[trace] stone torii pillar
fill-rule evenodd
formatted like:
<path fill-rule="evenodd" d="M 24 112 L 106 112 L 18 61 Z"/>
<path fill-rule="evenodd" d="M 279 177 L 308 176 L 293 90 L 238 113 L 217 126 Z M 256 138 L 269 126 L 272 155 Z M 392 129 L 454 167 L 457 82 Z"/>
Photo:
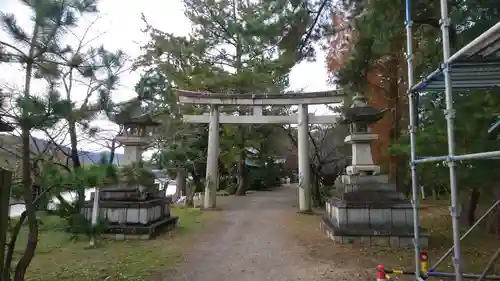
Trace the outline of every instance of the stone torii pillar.
<path fill-rule="evenodd" d="M 207 209 L 212 209 L 216 207 L 216 194 L 219 181 L 218 159 L 219 153 L 219 110 L 218 105 L 211 105 L 210 119 L 209 124 L 209 134 L 208 139 L 207 160 L 206 172 L 205 189 L 203 208 Z"/>
<path fill-rule="evenodd" d="M 218 180 L 219 130 L 219 124 L 298 124 L 298 152 L 300 185 L 298 193 L 299 197 L 299 212 L 306 212 L 311 211 L 311 181 L 309 151 L 308 124 L 330 124 L 339 117 L 335 115 L 308 116 L 308 104 L 330 104 L 343 102 L 344 94 L 339 91 L 328 91 L 301 93 L 275 93 L 230 95 L 222 93 L 197 92 L 177 89 L 180 104 L 195 104 L 211 106 L 211 115 L 183 115 L 183 121 L 187 123 L 200 124 L 209 124 L 209 141 L 207 155 L 207 170 L 205 189 L 205 196 L 203 202 L 204 208 L 214 208 L 216 204 L 216 191 L 219 179 Z M 282 106 L 285 105 L 299 105 L 299 115 L 264 115 L 262 107 L 271 106 Z M 253 114 L 240 116 L 220 115 L 219 106 L 242 106 L 253 107 Z"/>
<path fill-rule="evenodd" d="M 311 179 L 310 168 L 309 147 L 309 143 L 308 134 L 309 130 L 308 125 L 309 125 L 308 118 L 309 117 L 307 104 L 299 104 L 298 117 L 298 158 L 299 180 L 298 192 L 299 202 L 299 212 L 308 212 L 312 211 L 311 192 Z"/>

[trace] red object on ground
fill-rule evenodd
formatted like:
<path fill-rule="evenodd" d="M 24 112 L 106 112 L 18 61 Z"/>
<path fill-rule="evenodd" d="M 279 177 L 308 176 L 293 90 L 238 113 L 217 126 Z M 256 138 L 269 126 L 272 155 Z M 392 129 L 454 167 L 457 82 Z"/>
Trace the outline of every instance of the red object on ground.
<path fill-rule="evenodd" d="M 377 277 L 377 281 L 384 281 L 386 280 L 385 267 L 382 265 L 378 265 L 377 270 L 378 270 Z"/>

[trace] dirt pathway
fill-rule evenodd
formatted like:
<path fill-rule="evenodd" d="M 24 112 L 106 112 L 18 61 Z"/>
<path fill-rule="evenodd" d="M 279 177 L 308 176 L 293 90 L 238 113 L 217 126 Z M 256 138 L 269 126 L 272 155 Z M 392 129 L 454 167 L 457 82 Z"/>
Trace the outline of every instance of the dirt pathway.
<path fill-rule="evenodd" d="M 263 281 L 270 280 L 274 281 L 357 280 L 361 280 L 359 274 L 352 274 L 357 269 L 349 265 L 337 267 L 334 261 L 317 260 L 308 256 L 309 249 L 300 244 L 290 233 L 286 224 L 290 222 L 290 215 L 295 216 L 296 188 L 284 187 L 274 191 L 257 192 L 244 197 L 234 197 L 222 212 L 220 221 L 214 229 L 204 234 L 193 248 L 197 250 L 188 254 L 186 262 L 174 271 L 173 276 L 169 276 L 168 281 Z"/>

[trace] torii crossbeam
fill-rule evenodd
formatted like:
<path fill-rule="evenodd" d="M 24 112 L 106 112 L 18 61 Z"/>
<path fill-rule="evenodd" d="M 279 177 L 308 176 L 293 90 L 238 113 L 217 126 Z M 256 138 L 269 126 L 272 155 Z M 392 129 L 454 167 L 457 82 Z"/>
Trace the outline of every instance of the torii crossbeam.
<path fill-rule="evenodd" d="M 177 90 L 180 103 L 191 104 L 210 105 L 210 115 L 183 115 L 183 121 L 187 123 L 209 123 L 209 134 L 207 158 L 207 167 L 205 187 L 204 208 L 209 209 L 216 207 L 216 191 L 218 184 L 219 124 L 298 124 L 298 151 L 299 173 L 299 212 L 308 212 L 312 210 L 311 197 L 311 187 L 308 130 L 308 124 L 331 124 L 336 122 L 339 117 L 338 115 L 327 115 L 317 116 L 308 114 L 308 105 L 317 104 L 334 104 L 343 102 L 344 94 L 340 91 L 328 91 L 284 94 L 226 94 L 188 91 L 184 90 Z M 263 115 L 262 106 L 282 106 L 284 105 L 298 105 L 298 115 L 281 116 L 277 115 Z M 248 106 L 253 107 L 253 114 L 244 116 L 220 115 L 219 106 Z"/>

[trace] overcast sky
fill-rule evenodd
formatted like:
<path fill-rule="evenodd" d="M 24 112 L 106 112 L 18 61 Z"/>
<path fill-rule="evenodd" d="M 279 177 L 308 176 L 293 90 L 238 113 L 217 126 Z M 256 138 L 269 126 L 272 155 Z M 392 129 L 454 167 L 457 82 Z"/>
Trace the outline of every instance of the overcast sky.
<path fill-rule="evenodd" d="M 149 23 L 161 30 L 179 35 L 186 35 L 190 30 L 190 24 L 183 14 L 182 0 L 150 0 L 132 1 L 104 0 L 99 3 L 100 18 L 93 26 L 86 38 L 100 37 L 93 41 L 93 45 L 104 45 L 108 50 L 121 49 L 133 58 L 141 55 L 140 45 L 148 40 L 147 35 L 141 31 L 144 25 L 141 19 L 141 13 L 144 13 Z M 332 88 L 327 82 L 327 76 L 324 53 L 320 53 L 315 63 L 304 62 L 294 67 L 290 76 L 291 88 L 295 90 L 302 89 L 312 91 L 327 90 Z M 27 8 L 17 0 L 0 0 L 0 11 L 15 14 L 21 25 L 30 28 L 30 14 Z M 121 76 L 121 88 L 113 93 L 113 100 L 118 101 L 129 99 L 134 96 L 133 88 L 139 78 L 139 73 L 126 73 Z M 15 87 L 21 85 L 23 77 L 19 70 L 5 66 L 0 66 L 0 83 Z M 96 16 L 87 16 L 80 21 L 80 28 L 75 31 L 76 35 L 81 36 L 85 28 L 95 21 Z M 82 142 L 79 147 L 86 150 L 98 150 L 103 149 L 94 143 Z M 81 100 L 83 96 L 83 88 L 73 94 L 73 99 Z M 41 88 L 40 84 L 34 83 L 33 92 Z M 5 33 L 1 31 L 0 40 L 7 40 Z M 321 108 L 315 107 L 309 111 L 324 112 Z M 68 42 L 75 41 L 68 34 Z M 103 126 L 110 126 L 103 123 Z"/>

